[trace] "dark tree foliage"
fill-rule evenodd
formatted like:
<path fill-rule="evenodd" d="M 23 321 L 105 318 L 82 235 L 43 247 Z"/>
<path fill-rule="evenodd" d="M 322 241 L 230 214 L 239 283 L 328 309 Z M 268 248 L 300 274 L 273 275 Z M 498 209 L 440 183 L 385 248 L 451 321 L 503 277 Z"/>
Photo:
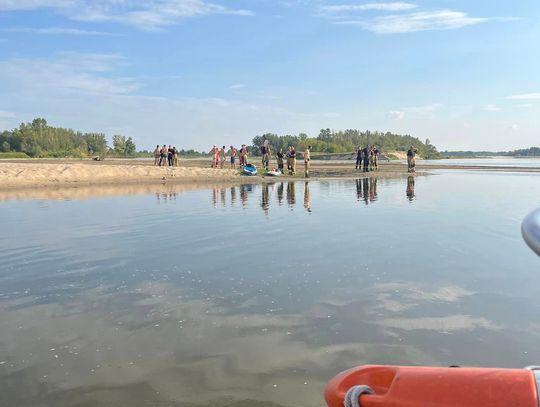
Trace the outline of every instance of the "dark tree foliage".
<path fill-rule="evenodd" d="M 428 139 L 424 142 L 415 137 L 408 135 L 399 135 L 388 132 L 385 133 L 379 132 L 352 130 L 336 131 L 328 129 L 322 129 L 317 137 L 309 137 L 304 132 L 296 136 L 291 135 L 279 136 L 275 134 L 269 133 L 254 137 L 252 141 L 252 145 L 249 149 L 252 154 L 259 154 L 260 147 L 266 138 L 275 152 L 282 148 L 284 152 L 290 146 L 294 146 L 298 151 L 302 151 L 310 144 L 313 152 L 332 154 L 343 153 L 354 153 L 359 146 L 374 145 L 383 153 L 390 153 L 396 151 L 405 151 L 412 145 L 417 149 L 420 156 L 424 158 L 439 158 L 439 154 L 435 146 L 432 145 Z"/>
<path fill-rule="evenodd" d="M 105 155 L 108 151 L 107 141 L 105 135 L 101 133 L 87 133 L 77 132 L 71 129 L 61 128 L 49 126 L 46 120 L 42 118 L 38 118 L 29 123 L 22 123 L 18 128 L 0 133 L 0 148 L 5 152 L 21 152 L 26 154 L 31 157 L 85 157 L 91 155 Z M 126 140 L 124 136 L 118 136 L 123 137 L 125 149 L 119 154 L 125 156 L 131 156 L 135 154 L 136 148 L 131 137 Z"/>

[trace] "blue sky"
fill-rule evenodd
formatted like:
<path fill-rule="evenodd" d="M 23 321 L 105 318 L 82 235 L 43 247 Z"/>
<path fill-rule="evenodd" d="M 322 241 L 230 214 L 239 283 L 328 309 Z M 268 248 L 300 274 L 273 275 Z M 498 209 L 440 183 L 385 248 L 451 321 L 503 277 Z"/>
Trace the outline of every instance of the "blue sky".
<path fill-rule="evenodd" d="M 175 144 L 181 148 L 209 149 L 213 144 L 239 144 L 265 132 L 292 134 L 303 132 L 316 136 L 321 128 L 344 129 L 351 128 L 398 132 L 429 139 L 441 149 L 477 149 L 496 150 L 526 147 L 540 144 L 540 2 L 536 0 L 503 1 L 483 0 L 354 1 L 347 0 L 0 0 L 0 130 L 9 129 L 40 115 L 52 124 L 81 130 L 133 136 L 141 149 L 160 143 Z"/>

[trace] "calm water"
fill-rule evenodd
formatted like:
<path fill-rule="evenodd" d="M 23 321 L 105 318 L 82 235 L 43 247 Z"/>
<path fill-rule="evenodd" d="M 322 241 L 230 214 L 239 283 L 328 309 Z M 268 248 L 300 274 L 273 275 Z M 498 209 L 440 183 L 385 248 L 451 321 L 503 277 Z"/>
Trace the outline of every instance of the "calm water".
<path fill-rule="evenodd" d="M 74 199 L 86 194 L 51 194 L 61 200 L 33 199 L 4 194 L 0 207 L 0 406 L 275 406 L 321 406 L 324 383 L 338 371 L 363 363 L 449 365 L 453 364 L 516 367 L 540 363 L 540 259 L 527 248 L 520 237 L 520 222 L 527 212 L 540 205 L 540 175 L 463 172 L 412 179 L 283 183 L 189 190 L 155 187 L 155 194 L 145 190 L 138 195 L 115 196 L 109 191 L 101 197 Z"/>
<path fill-rule="evenodd" d="M 468 166 L 484 166 L 488 167 L 499 166 L 523 168 L 523 167 L 540 168 L 540 158 L 522 158 L 500 157 L 494 157 L 490 158 L 482 158 L 460 159 L 425 160 L 419 160 L 416 162 L 420 165 L 454 165 L 459 166 L 463 165 Z M 406 161 L 402 162 L 406 164 Z"/>

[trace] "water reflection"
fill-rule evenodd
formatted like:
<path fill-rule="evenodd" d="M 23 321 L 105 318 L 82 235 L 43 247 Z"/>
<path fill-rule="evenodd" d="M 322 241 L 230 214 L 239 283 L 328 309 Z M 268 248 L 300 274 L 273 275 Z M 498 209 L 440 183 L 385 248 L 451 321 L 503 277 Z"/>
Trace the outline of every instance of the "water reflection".
<path fill-rule="evenodd" d="M 431 182 L 421 177 L 422 200 L 409 205 L 409 197 L 414 195 L 414 180 L 374 178 L 336 182 L 306 182 L 206 187 L 202 190 L 151 189 L 146 195 L 120 199 L 114 196 L 86 201 L 2 202 L 0 210 L 0 406 L 77 406 L 304 407 L 323 406 L 322 392 L 326 381 L 338 371 L 363 363 L 447 365 L 454 364 L 515 367 L 540 361 L 540 316 L 538 260 L 519 239 L 520 214 L 538 202 L 537 181 L 513 176 L 508 184 L 512 191 L 498 189 L 503 175 L 490 175 L 490 182 L 475 174 L 463 178 L 433 177 Z M 469 201 L 451 200 L 443 193 L 452 187 L 458 197 L 467 194 Z M 121 201 L 123 216 L 105 216 L 118 208 Z M 454 222 L 456 212 L 465 222 Z"/>
<path fill-rule="evenodd" d="M 269 213 L 273 202 L 277 202 L 278 207 L 283 205 L 285 201 L 290 209 L 294 210 L 297 204 L 297 189 L 300 189 L 299 193 L 303 194 L 303 204 L 304 208 L 308 213 L 312 213 L 312 206 L 311 181 L 300 182 L 296 181 L 274 183 L 270 182 L 259 184 L 244 184 L 239 186 L 223 187 L 214 187 L 212 190 L 211 200 L 213 207 L 217 209 L 219 205 L 224 206 L 235 207 L 237 200 L 237 189 L 240 189 L 240 201 L 243 208 L 248 208 L 248 203 L 250 195 L 258 195 L 259 206 L 265 214 Z M 379 180 L 378 177 L 369 177 L 348 181 L 340 183 L 346 190 L 350 188 L 350 185 L 354 185 L 355 197 L 358 202 L 362 202 L 366 205 L 375 204 L 379 198 L 378 184 Z M 407 198 L 411 200 L 415 197 L 414 192 L 414 177 L 408 177 L 407 182 Z M 325 191 L 325 194 L 332 195 L 331 188 L 332 183 L 316 181 L 320 191 Z M 230 195 L 230 201 L 227 206 L 226 197 Z M 391 180 L 387 182 L 394 183 L 397 180 Z M 320 199 L 320 193 L 315 198 Z M 226 189 L 230 189 L 229 193 Z"/>
<path fill-rule="evenodd" d="M 377 201 L 377 187 L 378 177 L 371 177 L 369 178 L 358 179 L 355 181 L 356 187 L 356 198 L 359 202 L 363 200 L 366 206 L 376 201 Z"/>
<path fill-rule="evenodd" d="M 309 186 L 309 182 L 305 182 L 304 191 L 304 207 L 310 214 L 311 212 L 311 203 Z"/>
<path fill-rule="evenodd" d="M 289 206 L 289 207 L 293 207 L 296 203 L 296 199 L 295 192 L 296 183 L 294 182 L 288 182 L 287 185 L 287 202 Z"/>
<path fill-rule="evenodd" d="M 415 177 L 413 176 L 408 176 L 407 179 L 406 195 L 409 201 L 412 202 L 415 198 Z"/>

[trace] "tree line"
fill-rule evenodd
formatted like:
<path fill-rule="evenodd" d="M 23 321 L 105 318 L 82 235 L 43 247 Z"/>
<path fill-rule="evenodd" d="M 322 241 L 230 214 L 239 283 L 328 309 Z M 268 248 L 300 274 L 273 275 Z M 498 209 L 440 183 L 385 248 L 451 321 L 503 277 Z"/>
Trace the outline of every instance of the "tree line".
<path fill-rule="evenodd" d="M 112 136 L 112 146 L 110 146 L 104 133 L 84 133 L 70 129 L 50 126 L 44 118 L 37 118 L 31 122 L 22 124 L 16 129 L 0 132 L 0 151 L 6 153 L 21 153 L 33 157 L 72 157 L 105 156 L 127 157 L 142 156 L 152 156 L 152 152 L 145 151 L 137 152 L 136 146 L 132 138 L 119 135 Z M 376 145 L 382 153 L 387 155 L 395 151 L 405 151 L 412 145 L 418 150 L 418 154 L 423 158 L 440 158 L 437 150 L 428 139 L 423 142 L 417 138 L 409 135 L 400 135 L 387 132 L 379 132 L 352 130 L 336 131 L 328 129 L 322 129 L 317 136 L 311 137 L 304 133 L 280 136 L 270 133 L 254 136 L 248 150 L 251 155 L 258 155 L 263 141 L 267 139 L 273 151 L 285 150 L 290 146 L 294 146 L 298 151 L 302 151 L 310 144 L 314 153 L 329 154 L 337 154 L 354 153 L 359 146 Z M 210 153 L 181 149 L 179 155 L 185 157 L 204 157 Z"/>
<path fill-rule="evenodd" d="M 441 152 L 441 155 L 446 158 L 467 158 L 490 157 L 499 156 L 522 157 L 540 157 L 540 147 L 529 147 L 531 148 L 513 150 L 511 151 L 501 151 L 497 152 L 487 151 L 445 151 Z"/>
<path fill-rule="evenodd" d="M 91 156 L 102 156 L 109 155 L 113 156 L 130 157 L 135 156 L 137 151 L 136 146 L 132 138 L 119 135 L 112 136 L 112 147 L 109 147 L 105 134 L 101 133 L 84 133 L 65 128 L 51 127 L 44 118 L 38 118 L 28 123 L 23 123 L 17 128 L 10 131 L 4 131 L 0 133 L 0 150 L 5 153 L 13 152 L 18 153 L 23 153 L 31 157 L 74 157 L 79 158 Z"/>
<path fill-rule="evenodd" d="M 375 145 L 384 154 L 391 153 L 397 151 L 407 151 L 411 145 L 415 147 L 422 158 L 430 159 L 441 158 L 435 146 L 433 146 L 428 138 L 423 142 L 418 138 L 407 135 L 400 135 L 389 132 L 379 132 L 352 130 L 336 131 L 328 129 L 322 129 L 316 137 L 309 137 L 306 133 L 301 133 L 297 135 L 290 135 L 280 136 L 271 133 L 267 133 L 253 138 L 252 143 L 249 149 L 252 154 L 258 154 L 259 148 L 265 139 L 269 141 L 270 146 L 276 151 L 280 149 L 286 150 L 288 146 L 294 146 L 298 151 L 302 151 L 310 145 L 313 153 L 334 154 L 354 153 L 360 146 Z"/>

